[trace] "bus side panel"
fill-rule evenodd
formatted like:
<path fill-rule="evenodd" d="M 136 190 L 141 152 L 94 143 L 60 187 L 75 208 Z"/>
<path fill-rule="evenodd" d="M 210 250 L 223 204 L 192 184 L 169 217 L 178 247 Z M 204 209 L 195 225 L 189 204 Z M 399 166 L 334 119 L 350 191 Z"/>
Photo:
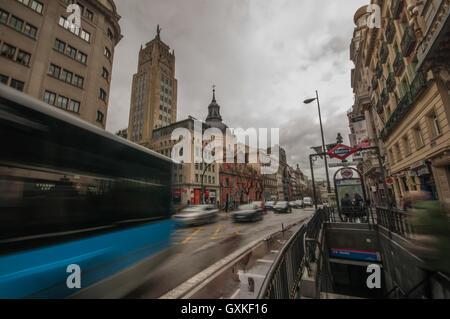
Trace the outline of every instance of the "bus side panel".
<path fill-rule="evenodd" d="M 170 219 L 148 225 L 129 229 L 77 241 L 2 257 L 0 257 L 0 298 L 63 298 L 69 296 L 122 270 L 170 246 L 170 240 L 174 225 Z M 67 280 L 71 274 L 66 271 L 70 264 L 75 264 L 81 267 L 81 289 L 68 289 Z"/>

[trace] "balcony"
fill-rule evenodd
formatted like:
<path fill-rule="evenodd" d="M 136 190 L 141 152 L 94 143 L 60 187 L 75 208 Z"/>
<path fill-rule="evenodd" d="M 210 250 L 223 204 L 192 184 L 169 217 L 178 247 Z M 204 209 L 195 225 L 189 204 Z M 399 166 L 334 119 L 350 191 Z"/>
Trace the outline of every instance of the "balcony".
<path fill-rule="evenodd" d="M 395 76 L 393 72 L 390 72 L 386 82 L 387 90 L 390 94 L 391 93 L 394 91 L 396 85 L 396 81 Z"/>
<path fill-rule="evenodd" d="M 398 19 L 401 13 L 403 6 L 403 0 L 392 0 L 391 7 L 391 12 L 394 19 Z"/>
<path fill-rule="evenodd" d="M 414 79 L 411 84 L 410 91 L 411 89 L 411 96 L 413 100 L 426 88 L 427 84 L 426 78 L 424 74 L 422 72 L 418 72 L 420 73 L 417 73 Z"/>
<path fill-rule="evenodd" d="M 405 67 L 403 58 L 401 54 L 397 53 L 393 64 L 394 73 L 397 77 L 401 75 Z"/>
<path fill-rule="evenodd" d="M 397 125 L 402 121 L 407 112 L 411 109 L 412 103 L 412 96 L 410 92 L 407 92 L 402 98 L 397 106 L 397 107 L 387 122 L 385 126 L 385 132 L 384 136 L 387 138 L 392 132 Z"/>
<path fill-rule="evenodd" d="M 390 19 L 389 20 L 386 29 L 385 35 L 387 43 L 392 44 L 395 34 L 396 31 L 394 23 L 394 20 Z"/>
<path fill-rule="evenodd" d="M 373 77 L 371 82 L 372 86 L 372 89 L 375 90 L 378 88 L 378 79 L 374 78 Z"/>
<path fill-rule="evenodd" d="M 375 74 L 377 78 L 377 79 L 381 78 L 383 71 L 380 63 L 377 63 L 376 69 L 375 70 Z"/>
<path fill-rule="evenodd" d="M 386 88 L 384 88 L 381 94 L 381 103 L 384 105 L 386 105 L 389 99 L 388 93 Z"/>
<path fill-rule="evenodd" d="M 385 41 L 381 47 L 380 54 L 380 59 L 381 63 L 385 64 L 388 56 L 389 51 L 388 50 L 387 44 Z"/>
<path fill-rule="evenodd" d="M 401 51 L 403 56 L 406 57 L 410 55 L 413 50 L 415 46 L 417 41 L 416 37 L 412 28 L 408 25 L 405 30 L 402 38 L 401 45 Z"/>
<path fill-rule="evenodd" d="M 376 105 L 376 111 L 378 114 L 382 114 L 384 110 L 381 102 L 381 99 L 378 99 L 378 101 Z"/>

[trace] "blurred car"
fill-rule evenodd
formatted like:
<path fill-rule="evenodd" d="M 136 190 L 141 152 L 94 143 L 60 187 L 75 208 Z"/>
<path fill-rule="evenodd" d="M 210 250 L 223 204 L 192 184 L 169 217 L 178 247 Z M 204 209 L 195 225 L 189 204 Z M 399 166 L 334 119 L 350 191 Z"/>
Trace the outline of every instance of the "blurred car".
<path fill-rule="evenodd" d="M 262 209 L 264 214 L 268 213 L 267 212 L 267 208 L 265 203 L 261 201 L 256 201 L 252 203 L 256 205 L 257 205 Z"/>
<path fill-rule="evenodd" d="M 303 200 L 304 206 L 306 207 L 310 206 L 311 207 L 313 206 L 313 202 L 311 198 L 309 197 L 305 197 Z"/>
<path fill-rule="evenodd" d="M 275 205 L 276 205 L 276 201 L 269 201 L 265 203 L 266 209 L 269 210 L 273 210 Z"/>
<path fill-rule="evenodd" d="M 290 207 L 295 209 L 299 208 L 297 203 L 294 201 L 289 201 L 288 203 Z"/>
<path fill-rule="evenodd" d="M 234 222 L 253 221 L 263 220 L 263 211 L 260 205 L 253 203 L 251 204 L 241 205 L 239 206 L 237 211 L 232 213 L 232 217 Z"/>
<path fill-rule="evenodd" d="M 292 213 L 292 208 L 289 204 L 289 202 L 285 201 L 280 201 L 279 203 L 278 201 L 274 207 L 275 214 L 276 213 Z"/>
<path fill-rule="evenodd" d="M 205 224 L 214 222 L 217 220 L 219 211 L 214 205 L 195 205 L 184 208 L 173 216 L 173 218 L 179 225 L 184 226 L 189 226 Z"/>
<path fill-rule="evenodd" d="M 298 200 L 294 201 L 297 203 L 298 208 L 304 208 L 304 205 L 303 200 Z"/>

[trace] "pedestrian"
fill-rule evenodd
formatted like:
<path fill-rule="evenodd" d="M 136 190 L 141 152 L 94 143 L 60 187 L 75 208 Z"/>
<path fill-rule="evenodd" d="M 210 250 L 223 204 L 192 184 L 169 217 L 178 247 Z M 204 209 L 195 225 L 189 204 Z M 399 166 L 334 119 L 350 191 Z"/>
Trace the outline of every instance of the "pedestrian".
<path fill-rule="evenodd" d="M 344 198 L 341 199 L 341 210 L 345 217 L 348 219 L 353 212 L 353 205 L 349 194 L 347 192 L 344 197 Z"/>

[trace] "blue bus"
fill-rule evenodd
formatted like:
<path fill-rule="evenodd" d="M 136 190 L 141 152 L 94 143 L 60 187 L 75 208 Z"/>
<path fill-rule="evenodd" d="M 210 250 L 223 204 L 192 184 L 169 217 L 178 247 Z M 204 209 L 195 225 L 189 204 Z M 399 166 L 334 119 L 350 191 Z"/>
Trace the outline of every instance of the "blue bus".
<path fill-rule="evenodd" d="M 145 277 L 168 255 L 174 223 L 171 219 L 171 190 L 173 163 L 171 159 L 121 138 L 82 121 L 68 113 L 0 84 L 0 134 L 3 144 L 0 150 L 0 298 L 120 298 L 137 288 Z M 69 284 L 78 275 L 80 289 Z"/>

